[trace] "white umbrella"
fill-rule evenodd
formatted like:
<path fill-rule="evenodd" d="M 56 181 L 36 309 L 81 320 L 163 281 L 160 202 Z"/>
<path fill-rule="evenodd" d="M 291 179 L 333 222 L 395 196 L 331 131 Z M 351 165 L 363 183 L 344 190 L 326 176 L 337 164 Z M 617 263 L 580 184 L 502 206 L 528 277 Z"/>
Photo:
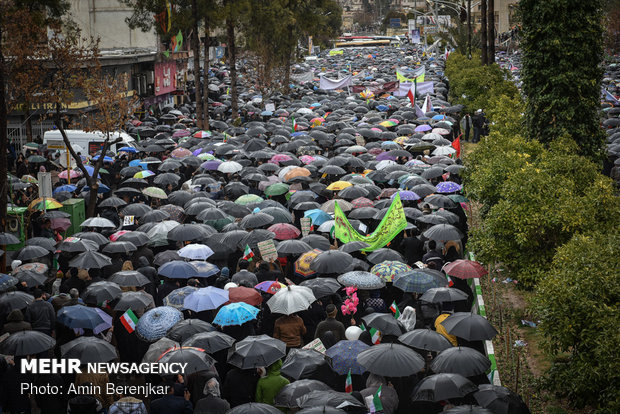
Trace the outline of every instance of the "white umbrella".
<path fill-rule="evenodd" d="M 279 290 L 267 303 L 272 313 L 276 313 L 288 315 L 308 309 L 310 306 L 316 299 L 311 289 L 307 287 L 293 285 Z"/>
<path fill-rule="evenodd" d="M 432 153 L 432 155 L 450 155 L 456 153 L 456 150 L 451 146 L 438 146 Z"/>
<path fill-rule="evenodd" d="M 397 163 L 391 160 L 383 160 L 379 162 L 375 165 L 376 170 L 381 170 L 391 165 L 397 165 Z"/>
<path fill-rule="evenodd" d="M 212 250 L 209 246 L 202 244 L 189 244 L 178 251 L 179 256 L 185 258 L 195 260 L 205 260 L 214 254 Z"/>
<path fill-rule="evenodd" d="M 222 163 L 217 167 L 218 171 L 225 173 L 235 173 L 240 171 L 244 168 L 243 167 L 242 165 L 234 161 L 227 161 Z"/>
<path fill-rule="evenodd" d="M 296 112 L 300 114 L 311 114 L 313 113 L 312 109 L 308 108 L 301 108 L 296 111 Z"/>
<path fill-rule="evenodd" d="M 319 226 L 317 230 L 319 232 L 331 232 L 331 230 L 334 226 L 335 224 L 335 220 L 330 220 L 326 221 Z"/>
<path fill-rule="evenodd" d="M 108 219 L 100 217 L 91 217 L 80 224 L 81 227 L 88 227 L 109 228 L 116 228 L 116 225 Z"/>

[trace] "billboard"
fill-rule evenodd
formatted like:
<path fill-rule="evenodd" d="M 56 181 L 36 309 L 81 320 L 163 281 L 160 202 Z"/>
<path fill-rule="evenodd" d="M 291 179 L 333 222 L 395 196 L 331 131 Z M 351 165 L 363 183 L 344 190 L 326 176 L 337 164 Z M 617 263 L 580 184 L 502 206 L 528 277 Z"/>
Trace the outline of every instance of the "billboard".
<path fill-rule="evenodd" d="M 424 27 L 427 33 L 436 32 L 437 26 L 439 26 L 439 31 L 446 31 L 451 25 L 451 16 L 447 15 L 440 15 L 435 18 L 435 16 L 425 15 L 427 16 L 418 16 L 416 19 L 416 27 Z"/>
<path fill-rule="evenodd" d="M 169 62 L 155 63 L 154 71 L 155 79 L 154 91 L 156 96 L 166 94 L 171 92 L 176 91 L 176 62 L 174 61 Z"/>
<path fill-rule="evenodd" d="M 399 18 L 390 18 L 390 19 L 389 23 L 390 27 L 395 28 L 400 28 L 401 26 L 401 19 Z"/>

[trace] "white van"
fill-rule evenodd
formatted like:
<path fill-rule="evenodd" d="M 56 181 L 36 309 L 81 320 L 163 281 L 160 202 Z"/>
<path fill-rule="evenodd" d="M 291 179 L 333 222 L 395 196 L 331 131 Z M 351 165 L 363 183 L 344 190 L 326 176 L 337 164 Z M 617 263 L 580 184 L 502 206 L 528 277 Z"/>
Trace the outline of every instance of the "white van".
<path fill-rule="evenodd" d="M 106 138 L 104 134 L 98 131 L 90 132 L 86 132 L 82 130 L 65 130 L 66 133 L 75 152 L 83 156 L 92 156 L 100 150 Z M 50 130 L 45 132 L 43 138 L 43 144 L 47 146 L 49 150 L 57 150 L 60 154 L 59 160 L 62 165 L 67 167 L 67 156 L 63 139 L 60 130 Z M 125 132 L 113 132 L 109 141 L 113 142 L 120 137 L 122 141 L 110 146 L 109 151 L 115 152 L 119 149 L 126 146 L 132 147 L 136 147 L 135 139 Z M 71 164 L 75 166 L 75 161 L 71 159 Z"/>

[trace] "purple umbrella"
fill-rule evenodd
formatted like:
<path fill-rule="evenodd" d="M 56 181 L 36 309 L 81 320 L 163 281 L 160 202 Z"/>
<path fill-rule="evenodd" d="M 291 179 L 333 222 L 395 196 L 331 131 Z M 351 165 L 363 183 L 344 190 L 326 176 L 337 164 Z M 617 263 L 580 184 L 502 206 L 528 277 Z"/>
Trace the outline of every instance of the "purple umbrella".
<path fill-rule="evenodd" d="M 396 194 L 400 194 L 401 201 L 402 200 L 415 201 L 420 199 L 421 197 L 416 194 L 415 192 L 406 190 L 402 190 L 391 195 L 392 200 L 396 195 Z"/>
<path fill-rule="evenodd" d="M 382 152 L 381 154 L 377 155 L 376 160 L 379 161 L 388 160 L 395 161 L 396 159 L 397 158 L 391 155 L 390 156 L 388 152 Z"/>
<path fill-rule="evenodd" d="M 424 124 L 415 128 L 414 132 L 423 132 L 427 131 L 432 130 L 432 127 L 426 124 Z"/>
<path fill-rule="evenodd" d="M 204 162 L 201 166 L 201 168 L 206 170 L 215 171 L 217 170 L 219 166 L 222 162 L 218 160 L 211 160 Z"/>
<path fill-rule="evenodd" d="M 453 193 L 461 190 L 462 186 L 454 182 L 448 181 L 444 181 L 446 182 L 440 182 L 440 183 L 436 185 L 436 192 L 439 193 L 445 193 L 443 194 Z"/>
<path fill-rule="evenodd" d="M 197 149 L 191 153 L 195 156 L 197 156 L 202 152 L 203 148 L 198 148 L 200 149 Z"/>

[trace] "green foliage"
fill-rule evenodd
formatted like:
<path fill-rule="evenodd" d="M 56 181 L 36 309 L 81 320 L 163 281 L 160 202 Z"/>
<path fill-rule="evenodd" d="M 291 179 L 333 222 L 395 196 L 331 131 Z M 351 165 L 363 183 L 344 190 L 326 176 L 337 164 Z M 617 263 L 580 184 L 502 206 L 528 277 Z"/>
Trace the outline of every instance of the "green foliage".
<path fill-rule="evenodd" d="M 490 106 L 489 101 L 491 97 L 499 95 L 505 95 L 511 98 L 517 97 L 519 93 L 514 83 L 509 80 L 510 74 L 495 64 L 486 66 L 482 66 L 478 56 L 472 56 L 472 59 L 468 59 L 465 54 L 457 53 L 452 53 L 448 59 L 445 72 L 450 82 L 450 98 L 452 103 L 464 105 L 466 110 L 472 112 L 478 109 L 487 110 Z"/>
<path fill-rule="evenodd" d="M 619 224 L 618 215 L 620 211 L 611 180 L 601 175 L 596 164 L 577 154 L 577 145 L 569 139 L 561 139 L 548 150 L 541 150 L 536 158 L 510 153 L 503 154 L 507 161 L 505 181 L 499 185 L 499 200 L 491 206 L 481 227 L 472 232 L 472 247 L 483 260 L 497 260 L 503 263 L 526 289 L 533 287 L 549 267 L 557 248 L 563 245 L 576 233 L 586 233 L 594 228 L 600 229 Z M 488 172 L 489 167 L 485 165 L 482 170 L 492 178 L 501 180 L 502 176 L 498 176 Z M 474 173 L 475 179 L 479 181 L 483 178 Z"/>
<path fill-rule="evenodd" d="M 579 0 L 521 0 L 519 4 L 522 20 L 521 44 L 523 52 L 522 80 L 524 93 L 528 96 L 526 115 L 527 129 L 529 136 L 544 143 L 548 143 L 567 134 L 577 143 L 581 154 L 596 159 L 602 154 L 604 136 L 599 126 L 598 112 L 602 73 L 601 64 L 603 52 L 602 0 L 583 1 Z"/>
<path fill-rule="evenodd" d="M 620 394 L 616 391 L 620 380 L 620 360 L 617 355 L 617 347 L 620 342 L 620 312 L 618 306 L 620 298 L 620 285 L 618 281 L 618 259 L 620 255 L 620 233 L 612 229 L 607 232 L 596 231 L 588 235 L 577 235 L 557 251 L 550 271 L 539 284 L 536 301 L 541 320 L 539 327 L 543 335 L 545 349 L 557 358 L 548 375 L 549 387 L 569 398 L 572 403 L 579 407 L 590 405 L 597 408 L 598 413 L 616 413 L 620 411 Z"/>

